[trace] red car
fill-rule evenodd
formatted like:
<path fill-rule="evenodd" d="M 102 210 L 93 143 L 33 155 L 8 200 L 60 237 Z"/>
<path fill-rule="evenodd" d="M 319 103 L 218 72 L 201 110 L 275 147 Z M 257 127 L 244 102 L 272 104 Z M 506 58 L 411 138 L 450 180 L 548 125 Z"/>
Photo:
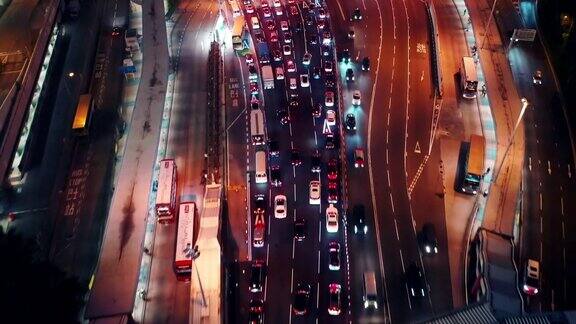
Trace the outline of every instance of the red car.
<path fill-rule="evenodd" d="M 249 85 L 251 94 L 258 94 L 259 91 L 258 87 L 258 83 L 256 82 L 250 82 L 250 84 Z"/>
<path fill-rule="evenodd" d="M 340 299 L 341 285 L 334 283 L 333 283 L 329 285 L 329 304 L 328 313 L 331 315 L 339 315 L 341 311 L 341 303 Z"/>
<path fill-rule="evenodd" d="M 331 159 L 328 163 L 328 170 L 327 175 L 329 180 L 335 180 L 338 178 L 337 161 L 336 159 Z"/>

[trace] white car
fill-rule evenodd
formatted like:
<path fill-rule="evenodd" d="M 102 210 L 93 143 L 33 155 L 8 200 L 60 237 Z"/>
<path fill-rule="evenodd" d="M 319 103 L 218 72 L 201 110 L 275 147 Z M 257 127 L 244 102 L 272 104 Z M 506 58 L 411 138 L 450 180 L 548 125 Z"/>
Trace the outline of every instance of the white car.
<path fill-rule="evenodd" d="M 283 48 L 283 54 L 287 56 L 292 54 L 291 48 L 290 45 L 284 45 Z"/>
<path fill-rule="evenodd" d="M 311 61 L 312 55 L 308 52 L 304 54 L 303 59 L 303 64 L 307 66 L 308 65 L 312 62 Z"/>
<path fill-rule="evenodd" d="M 330 91 L 326 91 L 325 94 L 325 106 L 328 107 L 333 107 L 334 105 L 334 93 Z"/>
<path fill-rule="evenodd" d="M 327 124 L 330 126 L 334 126 L 336 123 L 336 115 L 334 110 L 327 110 L 326 112 L 326 116 Z"/>
<path fill-rule="evenodd" d="M 277 67 L 276 70 L 276 79 L 279 80 L 283 80 L 284 78 L 284 72 L 282 67 Z"/>
<path fill-rule="evenodd" d="M 283 20 L 280 23 L 281 30 L 284 31 L 288 31 L 289 29 L 289 25 L 287 21 Z"/>
<path fill-rule="evenodd" d="M 359 90 L 355 90 L 353 93 L 352 101 L 352 105 L 357 106 L 361 104 L 361 94 Z"/>
<path fill-rule="evenodd" d="M 283 14 L 282 8 L 280 7 L 276 8 L 275 7 L 275 12 L 276 16 L 282 16 Z"/>
<path fill-rule="evenodd" d="M 301 74 L 300 77 L 300 81 L 301 87 L 309 87 L 309 78 L 308 74 Z"/>
<path fill-rule="evenodd" d="M 281 219 L 286 218 L 286 196 L 282 195 L 276 195 L 274 199 L 274 208 L 275 218 Z"/>
<path fill-rule="evenodd" d="M 310 181 L 309 202 L 312 205 L 319 205 L 320 203 L 320 199 L 321 195 L 320 194 L 321 190 L 320 181 L 315 180 L 311 181 Z"/>
<path fill-rule="evenodd" d="M 280 1 L 281 0 L 274 0 L 273 2 L 273 6 L 276 7 L 281 7 L 282 5 Z"/>
<path fill-rule="evenodd" d="M 333 206 L 335 205 L 331 204 L 327 207 L 326 212 L 326 228 L 328 233 L 337 233 L 338 231 L 338 210 Z"/>

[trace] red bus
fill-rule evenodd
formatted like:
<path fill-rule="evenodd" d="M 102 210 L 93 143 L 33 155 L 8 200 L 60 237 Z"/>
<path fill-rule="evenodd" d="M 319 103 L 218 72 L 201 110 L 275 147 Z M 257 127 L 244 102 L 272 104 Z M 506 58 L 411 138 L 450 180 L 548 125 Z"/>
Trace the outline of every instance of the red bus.
<path fill-rule="evenodd" d="M 168 223 L 173 221 L 175 212 L 176 202 L 177 180 L 177 168 L 174 159 L 165 159 L 160 161 L 160 169 L 158 179 L 156 202 L 156 213 L 158 218 L 158 222 L 163 223 Z"/>
<path fill-rule="evenodd" d="M 195 213 L 195 203 L 191 202 L 182 202 L 179 206 L 178 224 L 174 256 L 174 270 L 178 280 L 189 281 L 192 264 L 193 242 L 193 229 Z"/>

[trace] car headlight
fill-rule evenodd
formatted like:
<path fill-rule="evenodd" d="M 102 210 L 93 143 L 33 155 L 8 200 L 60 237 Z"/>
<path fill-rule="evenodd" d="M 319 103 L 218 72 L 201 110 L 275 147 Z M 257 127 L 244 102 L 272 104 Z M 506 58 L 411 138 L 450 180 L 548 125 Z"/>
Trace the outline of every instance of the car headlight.
<path fill-rule="evenodd" d="M 430 253 L 431 252 L 431 248 L 427 245 L 426 244 L 425 249 L 426 253 Z"/>

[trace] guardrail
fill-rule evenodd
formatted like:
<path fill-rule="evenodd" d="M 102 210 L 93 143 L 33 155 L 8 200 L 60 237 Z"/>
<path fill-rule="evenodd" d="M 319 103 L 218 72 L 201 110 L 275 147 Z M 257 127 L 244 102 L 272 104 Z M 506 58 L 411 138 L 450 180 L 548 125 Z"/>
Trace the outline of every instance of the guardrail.
<path fill-rule="evenodd" d="M 432 1 L 430 1 L 425 3 L 426 5 L 428 17 L 428 22 L 431 28 L 431 34 L 430 41 L 432 49 L 432 65 L 433 81 L 435 85 L 438 98 L 442 98 L 443 91 L 441 66 L 439 44 L 439 37 L 435 10 Z"/>

